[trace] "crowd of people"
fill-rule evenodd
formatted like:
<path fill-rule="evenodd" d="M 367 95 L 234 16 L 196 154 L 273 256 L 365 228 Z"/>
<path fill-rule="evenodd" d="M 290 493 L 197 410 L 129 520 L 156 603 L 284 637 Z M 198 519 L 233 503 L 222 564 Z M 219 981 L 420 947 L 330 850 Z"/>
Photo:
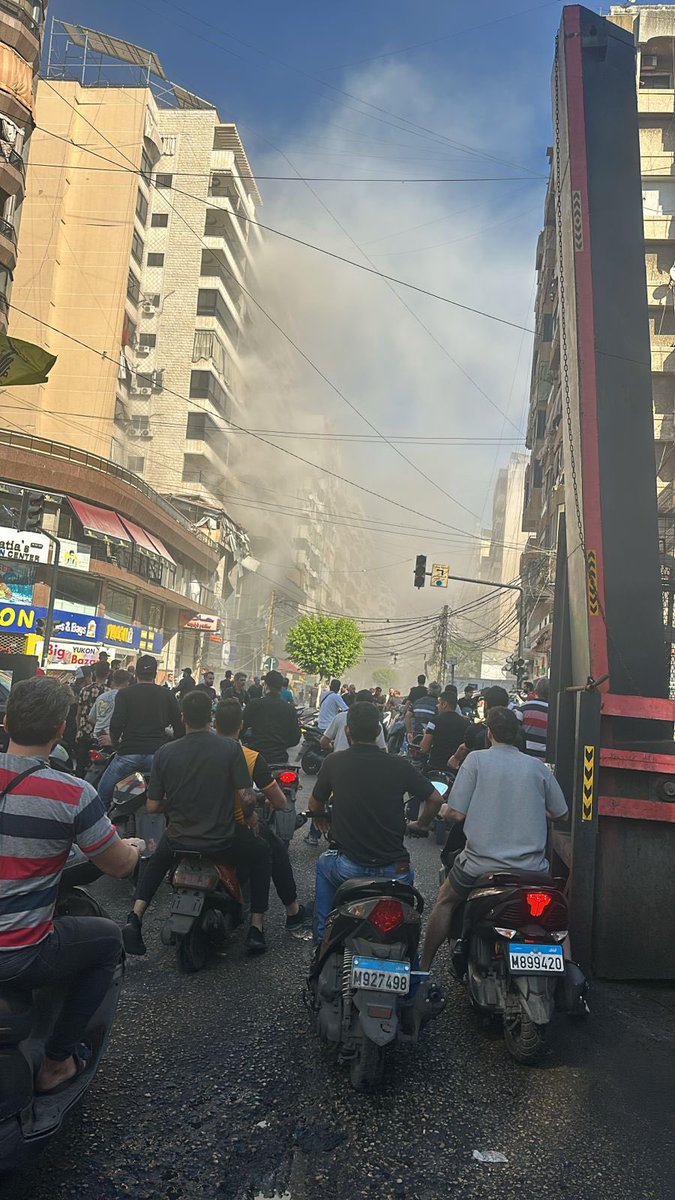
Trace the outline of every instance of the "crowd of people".
<path fill-rule="evenodd" d="M 274 670 L 248 687 L 245 674 L 228 672 L 216 694 L 213 673 L 206 670 L 198 683 L 187 668 L 175 689 L 157 683 L 157 661 L 142 654 L 131 670 L 104 657 L 76 682 L 76 696 L 58 680 L 39 676 L 16 684 L 9 696 L 4 724 L 10 743 L 0 762 L 0 981 L 30 988 L 57 980 L 68 980 L 68 991 L 35 1085 L 45 1095 L 65 1086 L 83 1067 L 77 1051 L 79 1038 L 106 991 L 123 947 L 131 954 L 145 954 L 142 917 L 181 849 L 195 849 L 234 866 L 250 887 L 251 922 L 245 938 L 248 954 L 265 952 L 264 920 L 272 883 L 285 909 L 287 929 L 301 928 L 310 918 L 309 906 L 300 903 L 287 847 L 259 817 L 255 788 L 275 810 L 287 805 L 269 765 L 284 763 L 301 738 L 298 716 L 284 676 Z M 483 870 L 500 867 L 545 870 L 546 822 L 567 812 L 562 793 L 545 761 L 547 680 L 539 680 L 519 706 L 511 707 L 505 688 L 489 687 L 480 695 L 481 721 L 473 687 L 467 686 L 461 701 L 454 686 L 427 685 L 422 675 L 400 706 L 408 740 L 446 774 L 452 788 L 442 816 L 465 825 L 466 843 L 441 891 L 428 926 L 422 960 L 427 970 L 448 930 L 453 910 Z M 320 699 L 319 726 L 327 754 L 313 788 L 309 806 L 319 833 L 330 828 L 331 845 L 317 860 L 314 935 L 322 938 L 336 888 L 346 879 L 362 875 L 414 879 L 405 835 L 427 832 L 442 803 L 432 781 L 407 752 L 388 754 L 381 723 L 391 699 L 380 688 L 360 691 L 335 679 Z M 106 813 L 117 782 L 139 769 L 148 776 L 147 808 L 166 815 L 166 832 L 139 876 L 132 909 L 122 929 L 104 918 L 53 917 L 59 882 L 72 845 L 77 845 L 101 873 L 116 877 L 134 875 L 146 847 L 139 839 L 121 838 Z M 96 790 L 82 778 L 55 770 L 49 761 L 54 746 L 71 736 L 76 746 L 93 735 L 108 740 L 115 752 Z M 405 801 L 420 805 L 417 819 L 406 824 Z"/>

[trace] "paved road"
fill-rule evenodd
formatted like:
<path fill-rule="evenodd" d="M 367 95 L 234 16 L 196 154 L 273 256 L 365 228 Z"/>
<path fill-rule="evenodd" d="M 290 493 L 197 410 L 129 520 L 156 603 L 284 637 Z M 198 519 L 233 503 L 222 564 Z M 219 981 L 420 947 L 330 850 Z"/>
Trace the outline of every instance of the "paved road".
<path fill-rule="evenodd" d="M 106 1060 L 82 1110 L 69 1123 L 59 1144 L 47 1150 L 34 1170 L 6 1185 L 12 1200 L 204 1200 L 321 1200 L 325 1197 L 430 1200 L 450 1196 L 465 1200 L 663 1200 L 670 1195 L 675 1164 L 668 1111 L 672 1109 L 673 994 L 664 989 L 601 985 L 593 988 L 593 1018 L 581 1026 L 558 1019 L 546 1061 L 538 1068 L 521 1067 L 508 1058 L 501 1038 L 480 1032 L 459 986 L 448 980 L 449 1006 L 412 1054 L 401 1053 L 391 1060 L 382 1093 L 372 1098 L 351 1093 L 342 1071 L 324 1068 L 301 998 L 301 984 L 311 948 L 283 931 L 281 906 L 275 900 L 268 924 L 269 953 L 261 960 L 246 960 L 239 945 L 199 977 L 179 976 L 172 950 L 160 946 L 157 929 L 168 904 L 165 889 L 147 919 L 148 955 L 130 962 L 118 1019 Z M 433 843 L 412 843 L 421 890 L 434 895 L 439 851 Z M 310 893 L 316 853 L 296 837 L 292 852 L 302 896 Z M 128 909 L 127 884 L 105 880 L 97 886 L 114 917 L 121 918 Z M 508 1156 L 507 1164 L 481 1165 L 471 1158 L 473 1149 L 497 1149 Z"/>

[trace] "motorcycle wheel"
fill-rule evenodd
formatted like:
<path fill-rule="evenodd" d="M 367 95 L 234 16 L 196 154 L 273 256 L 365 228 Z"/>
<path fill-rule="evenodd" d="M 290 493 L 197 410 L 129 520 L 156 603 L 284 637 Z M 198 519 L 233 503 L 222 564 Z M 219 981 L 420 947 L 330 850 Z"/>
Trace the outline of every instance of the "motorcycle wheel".
<path fill-rule="evenodd" d="M 514 1059 L 522 1064 L 533 1064 L 540 1060 L 546 1047 L 548 1025 L 535 1024 L 524 1012 L 520 1011 L 504 1018 L 504 1038 L 507 1048 Z"/>
<path fill-rule="evenodd" d="M 176 934 L 171 930 L 169 921 L 167 921 L 162 924 L 160 931 L 160 940 L 163 946 L 168 947 L 176 945 Z"/>
<path fill-rule="evenodd" d="M 350 1082 L 353 1089 L 359 1091 L 373 1090 L 380 1085 L 383 1076 L 385 1051 L 383 1047 L 377 1045 L 369 1039 L 364 1037 L 360 1041 L 357 1054 L 350 1064 Z"/>
<path fill-rule="evenodd" d="M 181 971 L 185 973 L 195 973 L 201 970 L 206 966 L 208 954 L 208 936 L 199 921 L 195 921 L 189 932 L 181 937 L 178 943 L 177 950 L 178 964 Z"/>
<path fill-rule="evenodd" d="M 304 773 L 309 776 L 313 776 L 317 775 L 321 767 L 323 760 L 322 756 L 312 749 L 308 749 L 303 755 L 301 759 L 301 768 Z"/>

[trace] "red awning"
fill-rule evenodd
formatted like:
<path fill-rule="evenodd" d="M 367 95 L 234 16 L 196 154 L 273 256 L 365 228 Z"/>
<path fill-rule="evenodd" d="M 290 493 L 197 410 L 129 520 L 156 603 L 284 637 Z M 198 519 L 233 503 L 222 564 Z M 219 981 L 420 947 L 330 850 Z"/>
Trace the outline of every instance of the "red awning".
<path fill-rule="evenodd" d="M 148 533 L 147 536 L 153 544 L 157 553 L 168 562 L 173 565 L 177 565 L 170 552 L 162 541 L 157 535 Z"/>
<path fill-rule="evenodd" d="M 149 534 L 145 530 L 123 516 L 122 522 L 139 548 L 143 549 L 155 557 L 158 555 L 158 551 L 151 539 Z"/>
<path fill-rule="evenodd" d="M 282 673 L 286 675 L 303 673 L 301 668 L 296 664 L 290 660 L 281 660 L 278 666 L 278 670 Z"/>
<path fill-rule="evenodd" d="M 117 513 L 68 496 L 68 501 L 82 525 L 86 535 L 96 538 L 101 538 L 126 544 L 130 544 L 131 540 Z"/>

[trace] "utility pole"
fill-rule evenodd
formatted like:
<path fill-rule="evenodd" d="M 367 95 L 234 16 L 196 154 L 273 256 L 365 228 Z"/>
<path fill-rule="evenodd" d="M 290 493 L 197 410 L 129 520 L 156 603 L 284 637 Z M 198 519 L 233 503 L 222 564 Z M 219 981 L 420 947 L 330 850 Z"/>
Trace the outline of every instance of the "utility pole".
<path fill-rule="evenodd" d="M 265 656 L 268 657 L 272 656 L 273 644 L 274 620 L 277 600 L 277 595 L 276 590 L 272 590 L 270 598 L 270 605 L 268 617 L 266 637 L 265 648 Z"/>
<path fill-rule="evenodd" d="M 440 682 L 444 685 L 446 676 L 447 664 L 447 652 L 449 632 L 449 608 L 446 603 L 442 609 L 439 628 L 440 646 L 439 651 L 440 673 Z"/>

